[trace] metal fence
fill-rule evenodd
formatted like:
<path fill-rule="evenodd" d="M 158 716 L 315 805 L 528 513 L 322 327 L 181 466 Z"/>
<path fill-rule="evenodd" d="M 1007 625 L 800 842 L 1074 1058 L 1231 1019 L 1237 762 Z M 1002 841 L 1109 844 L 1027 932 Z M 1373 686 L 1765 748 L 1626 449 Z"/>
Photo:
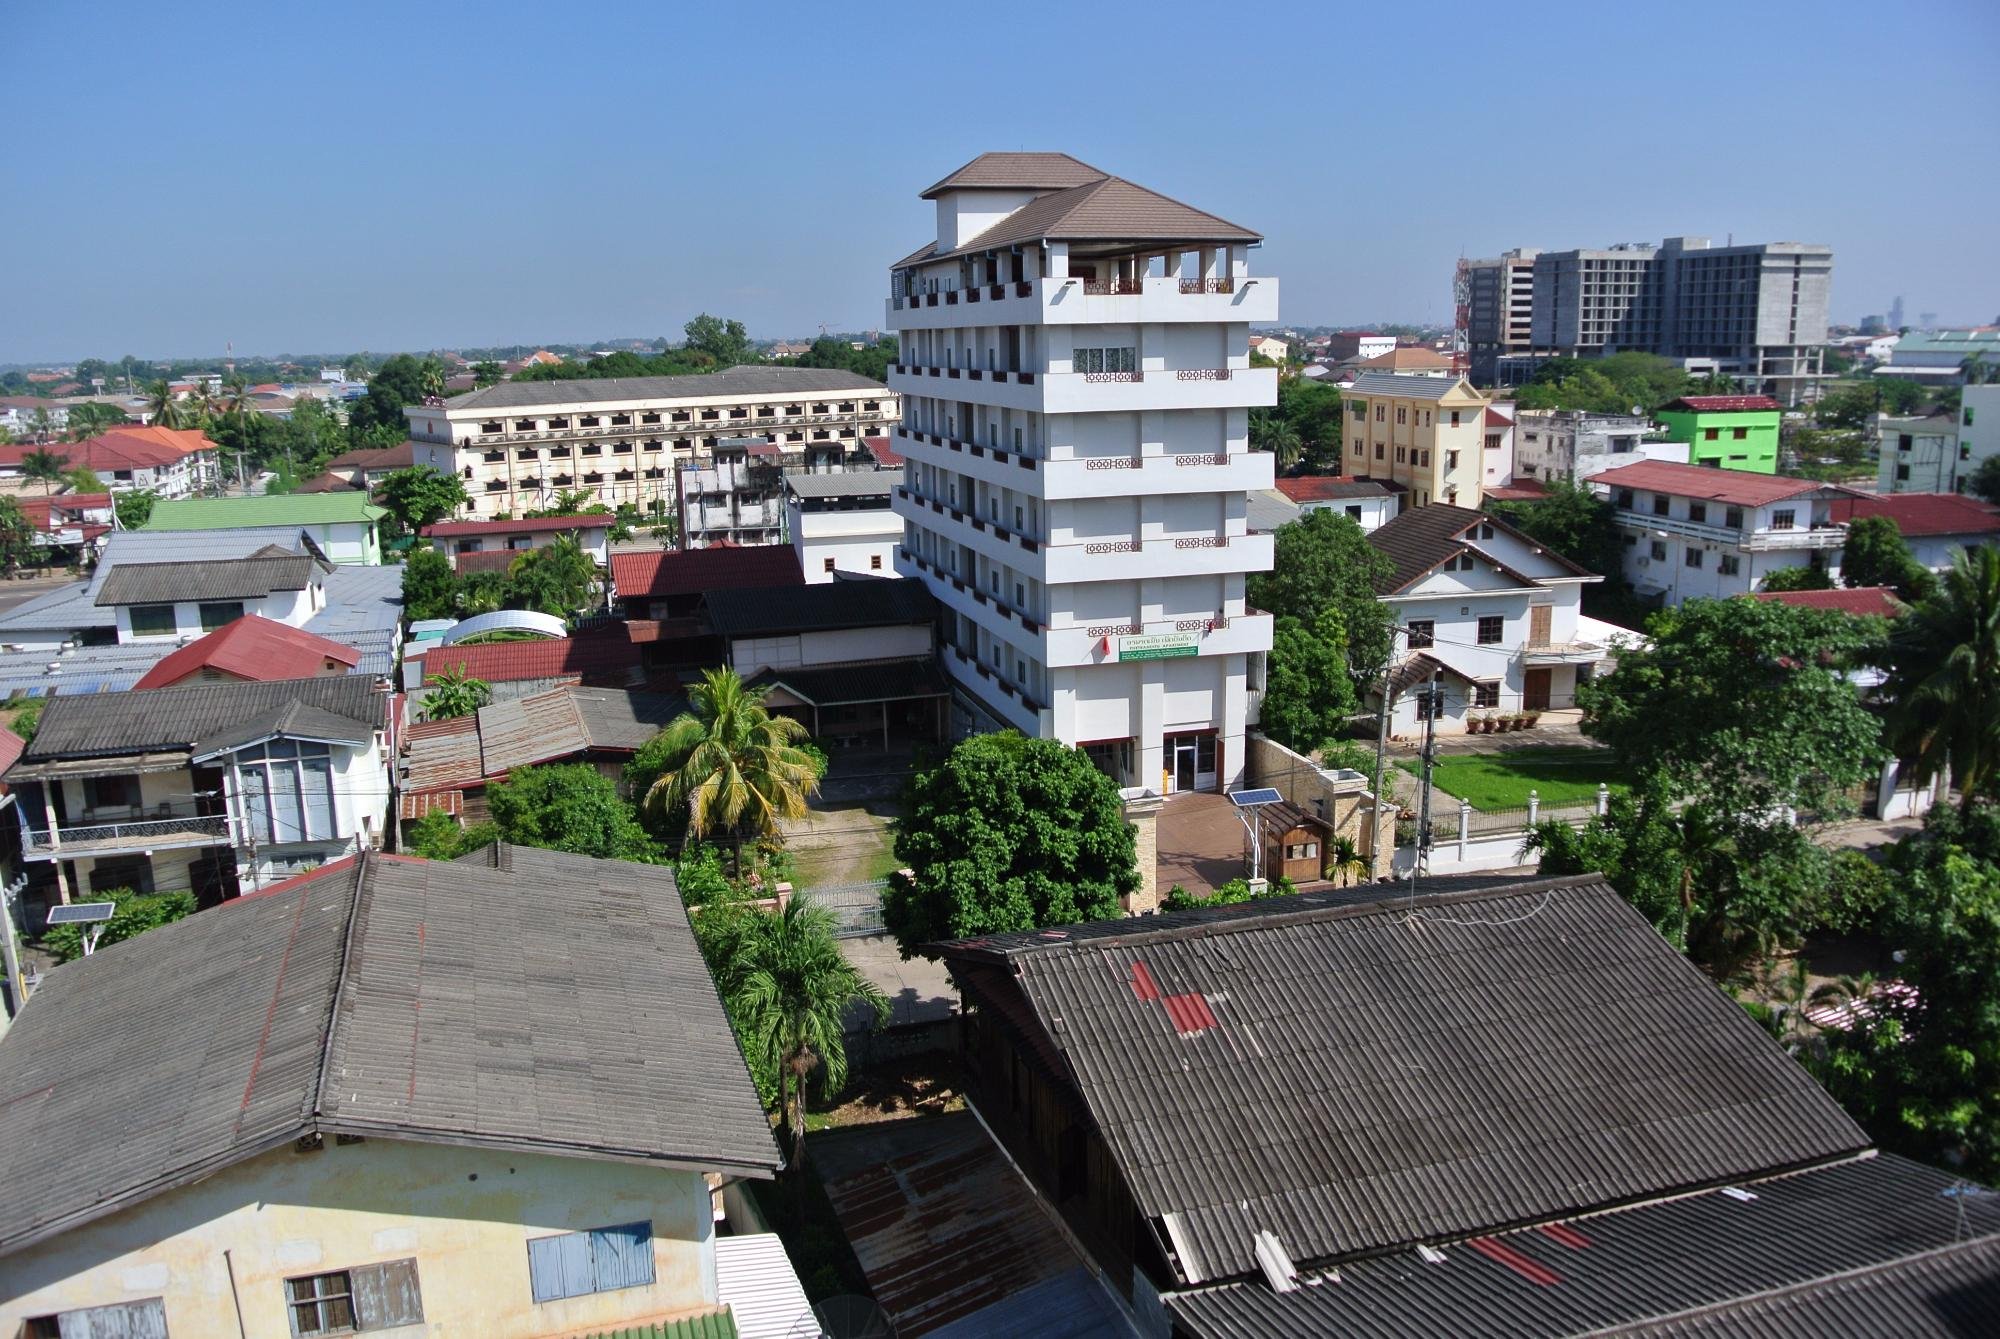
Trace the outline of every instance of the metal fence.
<path fill-rule="evenodd" d="M 882 895 L 886 888 L 886 879 L 861 883 L 824 885 L 799 891 L 797 896 L 806 898 L 826 908 L 834 918 L 837 937 L 854 938 L 883 934 L 885 930 L 882 909 Z"/>

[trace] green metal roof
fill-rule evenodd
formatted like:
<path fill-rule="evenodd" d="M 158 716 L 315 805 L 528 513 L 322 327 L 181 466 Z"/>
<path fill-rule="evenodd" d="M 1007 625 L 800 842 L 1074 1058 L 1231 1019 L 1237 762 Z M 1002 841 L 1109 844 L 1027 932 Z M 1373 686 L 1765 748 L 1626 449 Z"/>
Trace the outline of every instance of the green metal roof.
<path fill-rule="evenodd" d="M 669 1322 L 659 1322 L 582 1335 L 579 1339 L 738 1339 L 738 1331 L 731 1311 L 724 1310 Z"/>
<path fill-rule="evenodd" d="M 374 521 L 388 515 L 387 510 L 370 502 L 366 494 L 358 492 L 228 498 L 165 500 L 158 502 L 143 529 L 149 531 L 190 531 Z"/>

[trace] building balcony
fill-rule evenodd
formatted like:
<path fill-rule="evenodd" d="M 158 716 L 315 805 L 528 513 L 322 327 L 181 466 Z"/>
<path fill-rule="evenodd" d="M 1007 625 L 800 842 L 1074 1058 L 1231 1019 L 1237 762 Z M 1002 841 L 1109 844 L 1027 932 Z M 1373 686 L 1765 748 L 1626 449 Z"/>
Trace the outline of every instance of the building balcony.
<path fill-rule="evenodd" d="M 1149 368 L 1129 373 L 1084 373 L 1061 371 L 1034 374 L 1031 383 L 1020 380 L 1025 374 L 1012 372 L 1004 382 L 985 372 L 976 379 L 965 369 L 941 369 L 942 381 L 932 376 L 941 370 L 902 364 L 903 372 L 890 368 L 890 388 L 900 394 L 942 396 L 985 406 L 1038 413 L 1138 412 L 1153 410 L 1247 408 L 1268 406 L 1276 403 L 1277 369 L 1242 367 Z"/>
<path fill-rule="evenodd" d="M 1279 286 L 1277 278 L 1260 276 L 1206 280 L 1150 275 L 1137 282 L 1047 278 L 888 299 L 885 306 L 885 327 L 900 330 L 955 328 L 976 325 L 1036 325 L 1126 323 L 1274 323 L 1278 320 Z"/>
<path fill-rule="evenodd" d="M 189 815 L 170 817 L 127 820 L 44 829 L 23 829 L 23 856 L 28 860 L 46 860 L 140 853 L 156 850 L 231 844 L 230 821 L 225 815 Z"/>
<path fill-rule="evenodd" d="M 1055 499 L 1116 495 L 1167 494 L 1248 491 L 1271 488 L 1274 477 L 1274 458 L 1267 453 L 1243 450 L 1219 453 L 1044 459 L 1040 455 L 1008 451 L 902 427 L 894 433 L 900 452 L 921 462 L 943 466 L 991 484 Z"/>
<path fill-rule="evenodd" d="M 1845 526 L 1827 523 L 1789 529 L 1768 529 L 1748 531 L 1622 509 L 1616 513 L 1616 520 L 1623 527 L 1654 537 L 1674 536 L 1743 550 L 1747 552 L 1832 549 L 1841 547 L 1845 539 Z"/>
<path fill-rule="evenodd" d="M 1051 584 L 1097 581 L 1135 581 L 1162 577 L 1243 573 L 1271 570 L 1275 548 L 1271 534 L 1225 534 L 1115 540 L 1089 540 L 1042 546 L 1040 579 Z"/>
<path fill-rule="evenodd" d="M 1046 707 L 1001 673 L 956 647 L 947 647 L 941 654 L 941 660 L 948 673 L 998 717 L 1033 737 L 1041 734 Z"/>
<path fill-rule="evenodd" d="M 1525 646 L 1519 654 L 1523 665 L 1529 667 L 1542 667 L 1590 664 L 1604 659 L 1608 652 L 1604 646 L 1594 643 L 1578 641 L 1567 643 L 1549 643 Z"/>

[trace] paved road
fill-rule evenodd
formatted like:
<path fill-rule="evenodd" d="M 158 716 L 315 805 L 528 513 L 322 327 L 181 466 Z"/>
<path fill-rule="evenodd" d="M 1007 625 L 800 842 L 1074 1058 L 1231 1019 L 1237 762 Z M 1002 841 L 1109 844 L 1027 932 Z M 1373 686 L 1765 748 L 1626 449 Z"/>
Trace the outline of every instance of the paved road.
<path fill-rule="evenodd" d="M 29 600 L 71 583 L 75 579 L 63 574 L 52 578 L 17 581 L 0 581 L 0 614 L 5 614 Z"/>

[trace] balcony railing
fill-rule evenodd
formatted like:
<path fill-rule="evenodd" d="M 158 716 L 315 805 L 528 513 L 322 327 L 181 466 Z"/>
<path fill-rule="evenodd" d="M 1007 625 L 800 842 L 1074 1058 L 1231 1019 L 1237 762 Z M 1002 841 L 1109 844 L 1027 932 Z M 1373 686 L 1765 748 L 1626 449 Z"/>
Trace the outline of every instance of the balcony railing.
<path fill-rule="evenodd" d="M 53 835 L 46 829 L 28 829 L 24 836 L 24 853 L 31 857 L 47 858 L 58 850 L 72 854 L 86 854 L 92 849 L 144 849 L 154 846 L 172 846 L 218 844 L 230 841 L 229 820 L 225 815 L 175 817 L 146 820 L 142 819 L 58 828 Z"/>

